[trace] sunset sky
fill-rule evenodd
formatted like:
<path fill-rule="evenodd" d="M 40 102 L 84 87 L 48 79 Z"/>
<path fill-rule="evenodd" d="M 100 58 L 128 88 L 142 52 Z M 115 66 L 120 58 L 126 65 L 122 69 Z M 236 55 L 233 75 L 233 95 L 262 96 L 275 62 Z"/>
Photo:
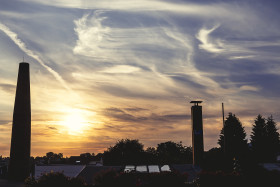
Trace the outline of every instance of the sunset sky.
<path fill-rule="evenodd" d="M 222 125 L 221 102 L 225 103 L 225 113 L 233 112 L 244 125 L 249 139 L 253 121 L 259 113 L 266 117 L 272 114 L 280 125 L 280 118 L 280 1 L 271 0 L 138 0 L 0 0 L 0 155 L 9 156 L 13 109 L 19 61 L 30 62 L 32 125 L 31 150 L 32 156 L 41 156 L 50 151 L 57 153 L 62 152 L 65 156 L 76 155 L 87 152 L 94 153 L 102 152 L 108 147 L 123 138 L 137 139 L 147 147 L 170 140 L 177 142 L 182 141 L 185 146 L 191 146 L 190 100 L 202 100 L 205 150 L 218 146 L 217 142 Z"/>

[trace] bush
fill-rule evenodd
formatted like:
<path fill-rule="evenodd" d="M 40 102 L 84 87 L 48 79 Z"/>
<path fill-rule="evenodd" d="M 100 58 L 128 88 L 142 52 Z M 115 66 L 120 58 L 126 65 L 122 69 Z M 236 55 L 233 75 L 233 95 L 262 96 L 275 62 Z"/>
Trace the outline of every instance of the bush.
<path fill-rule="evenodd" d="M 237 173 L 229 173 L 220 171 L 212 172 L 204 172 L 206 171 L 199 173 L 199 179 L 197 179 L 196 183 L 199 184 L 200 187 L 210 187 L 208 186 L 223 187 L 225 186 L 230 187 L 234 187 L 239 186 L 244 183 L 243 178 L 242 176 Z"/>
<path fill-rule="evenodd" d="M 211 172 L 202 172 L 199 174 L 199 178 L 193 183 L 197 185 L 195 186 L 204 187 L 208 187 L 212 186 L 219 187 L 246 187 L 250 186 L 259 187 L 263 187 L 267 186 L 272 187 L 278 187 L 280 186 L 280 182 L 279 180 L 280 176 L 280 172 L 278 171 L 267 171 L 261 168 L 255 168 L 242 174 L 234 172 L 225 172 L 221 171 Z"/>
<path fill-rule="evenodd" d="M 78 178 L 71 178 L 66 176 L 62 173 L 58 172 L 50 172 L 52 173 L 47 173 L 43 175 L 37 180 L 36 180 L 33 178 L 27 178 L 25 182 L 25 187 L 66 187 L 83 187 L 87 185 L 80 179 Z"/>
<path fill-rule="evenodd" d="M 116 180 L 118 176 L 118 172 L 117 174 L 116 170 L 112 169 L 107 169 L 109 170 L 104 170 L 100 172 L 93 176 L 94 178 L 94 182 L 96 186 L 114 186 L 116 184 Z"/>
<path fill-rule="evenodd" d="M 174 172 L 149 173 L 141 173 L 137 172 L 125 173 L 119 173 L 114 170 L 110 169 L 110 170 L 100 172 L 100 173 L 96 175 L 94 179 L 96 186 L 104 187 L 119 186 L 125 187 L 136 186 L 155 187 L 153 186 L 169 187 L 174 186 L 178 187 L 181 186 L 185 186 L 187 181 L 188 175 L 187 173 L 183 174 L 178 173 Z"/>

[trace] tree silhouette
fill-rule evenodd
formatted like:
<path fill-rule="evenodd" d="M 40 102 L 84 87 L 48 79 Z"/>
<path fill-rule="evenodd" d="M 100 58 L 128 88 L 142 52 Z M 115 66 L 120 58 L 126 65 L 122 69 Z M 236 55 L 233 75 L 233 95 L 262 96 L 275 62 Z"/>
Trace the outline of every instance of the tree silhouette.
<path fill-rule="evenodd" d="M 252 130 L 251 139 L 252 152 L 257 162 L 262 162 L 266 160 L 266 155 L 267 155 L 266 151 L 268 146 L 267 143 L 267 138 L 266 125 L 265 118 L 264 118 L 259 114 L 255 120 L 254 123 Z"/>
<path fill-rule="evenodd" d="M 143 159 L 144 152 L 143 148 L 143 144 L 139 143 L 139 141 L 137 140 L 123 139 L 119 141 L 113 147 L 109 147 L 107 151 L 105 151 L 103 156 L 105 165 L 116 165 L 135 164 L 140 164 L 144 162 Z"/>
<path fill-rule="evenodd" d="M 53 152 L 50 152 L 46 153 L 46 155 L 47 159 L 51 159 L 54 155 L 54 153 Z"/>
<path fill-rule="evenodd" d="M 182 146 L 182 142 L 177 143 L 170 141 L 158 144 L 156 148 L 152 147 L 148 147 L 144 152 L 143 148 L 144 146 L 138 140 L 122 139 L 116 143 L 113 147 L 109 147 L 107 151 L 104 151 L 103 156 L 104 165 L 127 165 L 132 164 L 130 165 L 151 164 L 179 164 L 192 163 L 192 151 L 191 147 Z"/>
<path fill-rule="evenodd" d="M 240 159 L 246 155 L 248 151 L 248 147 L 247 143 L 246 134 L 244 128 L 239 120 L 234 114 L 230 113 L 229 114 L 225 122 L 225 124 L 221 131 L 220 136 L 218 143 L 221 147 L 222 151 L 225 151 L 226 155 L 227 158 L 231 160 L 236 159 Z"/>
<path fill-rule="evenodd" d="M 52 152 L 48 152 L 47 154 L 46 152 L 45 162 L 49 164 L 59 162 L 63 159 L 63 153 L 59 153 L 57 154 Z"/>
<path fill-rule="evenodd" d="M 156 150 L 160 164 L 172 164 L 187 163 L 191 163 L 192 161 L 192 153 L 191 148 L 182 146 L 182 142 L 176 143 L 171 141 L 167 141 L 169 142 L 159 143 Z"/>
<path fill-rule="evenodd" d="M 266 125 L 267 141 L 267 151 L 267 161 L 272 162 L 276 161 L 276 157 L 279 152 L 280 148 L 279 150 L 280 143 L 279 138 L 279 133 L 277 131 L 276 123 L 273 118 L 272 115 L 269 117 L 268 117 Z"/>
<path fill-rule="evenodd" d="M 224 163 L 222 162 L 224 154 L 223 153 L 221 149 L 222 148 L 220 148 L 215 147 L 207 151 L 205 151 L 204 155 L 204 159 L 203 163 L 201 167 L 205 170 L 211 171 L 212 170 L 222 170 L 224 167 Z"/>
<path fill-rule="evenodd" d="M 159 162 L 158 159 L 158 157 L 156 149 L 153 147 L 148 147 L 145 151 L 145 156 L 146 164 L 155 164 Z"/>

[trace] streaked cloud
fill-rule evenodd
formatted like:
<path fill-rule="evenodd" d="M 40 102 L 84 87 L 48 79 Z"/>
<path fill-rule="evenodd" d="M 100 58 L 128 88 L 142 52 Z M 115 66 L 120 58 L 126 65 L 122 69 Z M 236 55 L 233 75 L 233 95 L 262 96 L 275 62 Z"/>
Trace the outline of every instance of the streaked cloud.
<path fill-rule="evenodd" d="M 12 84 L 10 84 L 0 83 L 0 89 L 2 89 L 7 92 L 12 93 L 14 93 L 16 88 L 16 86 Z"/>
<path fill-rule="evenodd" d="M 52 6 L 68 8 L 83 9 L 91 9 L 112 10 L 132 12 L 137 12 L 150 11 L 148 12 L 156 11 L 169 12 L 174 13 L 191 16 L 199 16 L 205 18 L 214 18 L 212 17 L 220 18 L 225 17 L 229 19 L 242 19 L 242 15 L 238 15 L 234 12 L 230 11 L 233 7 L 226 5 L 228 4 L 221 3 L 201 4 L 189 2 L 171 1 L 149 0 L 135 0 L 132 2 L 124 0 L 117 0 L 113 1 L 107 0 L 102 1 L 94 0 L 76 0 L 74 1 L 58 0 L 42 1 L 30 0 L 24 0 L 25 2 L 29 2 Z"/>
<path fill-rule="evenodd" d="M 71 90 L 61 76 L 54 70 L 43 62 L 40 57 L 26 47 L 25 43 L 24 43 L 20 40 L 15 32 L 11 31 L 8 27 L 1 23 L 0 24 L 0 30 L 4 32 L 17 46 L 29 56 L 33 58 L 48 71 L 60 82 L 62 86 L 68 90 Z"/>
<path fill-rule="evenodd" d="M 259 91 L 260 89 L 260 88 L 252 86 L 246 85 L 244 85 L 240 87 L 241 90 L 246 91 Z"/>
<path fill-rule="evenodd" d="M 256 56 L 252 55 L 248 55 L 246 56 L 235 56 L 229 57 L 230 60 L 234 60 L 247 59 L 253 58 Z"/>
<path fill-rule="evenodd" d="M 125 65 L 119 65 L 115 66 L 108 68 L 105 69 L 100 71 L 102 73 L 131 73 L 136 72 L 142 70 L 138 67 L 136 67 Z"/>

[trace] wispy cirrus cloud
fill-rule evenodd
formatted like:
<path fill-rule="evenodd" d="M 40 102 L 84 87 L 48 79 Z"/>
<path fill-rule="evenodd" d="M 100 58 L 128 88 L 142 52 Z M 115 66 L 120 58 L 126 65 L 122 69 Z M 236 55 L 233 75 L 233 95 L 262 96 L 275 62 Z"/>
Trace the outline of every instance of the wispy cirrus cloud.
<path fill-rule="evenodd" d="M 196 38 L 203 44 L 199 44 L 199 48 L 202 49 L 203 49 L 209 52 L 218 53 L 222 52 L 224 49 L 223 50 L 223 45 L 221 41 L 217 40 L 215 41 L 211 41 L 211 39 L 210 34 L 220 26 L 218 25 L 217 25 L 210 29 L 202 28 L 198 33 L 196 36 Z"/>
<path fill-rule="evenodd" d="M 205 86 L 207 90 L 211 94 L 218 90 L 222 90 L 219 84 L 208 76 L 207 73 L 197 69 L 193 57 L 195 53 L 193 43 L 192 36 L 181 31 L 174 25 L 170 26 L 168 20 L 164 25 L 156 24 L 150 28 L 144 25 L 140 28 L 138 25 L 125 28 L 117 28 L 110 24 L 114 21 L 107 17 L 108 12 L 100 11 L 96 11 L 92 14 L 86 14 L 81 18 L 74 21 L 76 26 L 75 30 L 78 37 L 76 45 L 72 51 L 76 54 L 95 58 L 98 60 L 105 62 L 112 62 L 116 64 L 115 66 L 99 71 L 99 73 L 118 72 L 123 72 L 130 73 L 138 71 L 140 67 L 145 67 L 156 76 L 156 80 L 158 80 L 165 85 L 173 86 L 173 80 L 171 76 L 179 73 L 184 74 L 190 79 L 198 84 Z M 130 66 L 126 65 L 118 65 L 119 62 L 130 64 Z M 126 86 L 130 82 L 131 78 L 126 82 Z M 111 85 L 109 89 L 114 90 Z M 138 81 L 142 79 L 139 76 Z"/>
<path fill-rule="evenodd" d="M 104 54 L 100 54 L 103 52 L 102 48 L 106 49 L 107 48 L 108 48 L 105 37 L 109 36 L 110 29 L 109 27 L 105 27 L 102 25 L 102 21 L 107 18 L 105 17 L 98 16 L 104 12 L 102 11 L 96 11 L 93 17 L 89 20 L 88 21 L 89 15 L 90 14 L 86 14 L 81 18 L 77 20 L 73 20 L 76 26 L 75 31 L 78 37 L 77 43 L 73 50 L 74 54 L 82 55 L 87 56 L 104 59 L 108 56 L 103 53 Z"/>
<path fill-rule="evenodd" d="M 139 67 L 137 67 L 126 65 L 118 65 L 116 66 L 111 67 L 107 68 L 106 68 L 98 72 L 105 73 L 110 73 L 115 74 L 122 73 L 120 74 L 126 73 L 130 73 L 137 72 L 141 70 Z"/>
<path fill-rule="evenodd" d="M 0 30 L 4 32 L 19 48 L 29 56 L 33 58 L 42 66 L 54 76 L 58 82 L 60 82 L 62 86 L 68 90 L 71 90 L 67 84 L 59 74 L 53 69 L 44 63 L 42 59 L 32 51 L 26 47 L 25 43 L 21 40 L 18 37 L 16 33 L 12 31 L 5 25 L 1 23 L 0 24 Z"/>
<path fill-rule="evenodd" d="M 246 85 L 244 85 L 240 87 L 241 90 L 246 91 L 258 91 L 261 89 L 258 87 Z"/>
<path fill-rule="evenodd" d="M 242 12 L 241 7 L 240 7 L 235 11 L 229 11 L 234 8 L 224 3 L 212 3 L 206 4 L 189 2 L 173 1 L 149 0 L 133 0 L 135 1 L 117 0 L 113 1 L 107 0 L 100 1 L 96 0 L 69 0 L 71 1 L 61 0 L 40 1 L 34 0 L 24 0 L 25 2 L 29 2 L 41 4 L 51 6 L 80 9 L 91 9 L 112 10 L 143 13 L 147 11 L 151 12 L 155 11 L 168 12 L 185 15 L 192 16 L 198 16 L 204 18 L 219 18 L 238 19 L 242 19 L 242 15 L 235 13 L 238 12 Z"/>
<path fill-rule="evenodd" d="M 249 60 L 262 61 L 268 58 L 271 60 L 275 60 L 275 57 L 271 52 L 278 48 L 280 45 L 280 43 L 277 39 L 276 41 L 272 40 L 267 40 L 265 36 L 253 36 L 249 36 L 248 33 L 242 33 L 248 38 L 244 40 L 244 36 L 240 37 L 232 38 L 220 33 L 222 32 L 217 29 L 223 30 L 221 29 L 229 29 L 227 25 L 223 25 L 219 24 L 212 27 L 212 28 L 208 29 L 204 27 L 199 30 L 196 35 L 196 39 L 201 43 L 198 45 L 199 49 L 200 49 L 218 56 L 222 56 L 229 60 Z M 261 50 L 265 48 L 267 50 Z M 271 53 L 269 56 L 268 53 Z M 214 34 L 211 33 L 216 33 Z"/>

